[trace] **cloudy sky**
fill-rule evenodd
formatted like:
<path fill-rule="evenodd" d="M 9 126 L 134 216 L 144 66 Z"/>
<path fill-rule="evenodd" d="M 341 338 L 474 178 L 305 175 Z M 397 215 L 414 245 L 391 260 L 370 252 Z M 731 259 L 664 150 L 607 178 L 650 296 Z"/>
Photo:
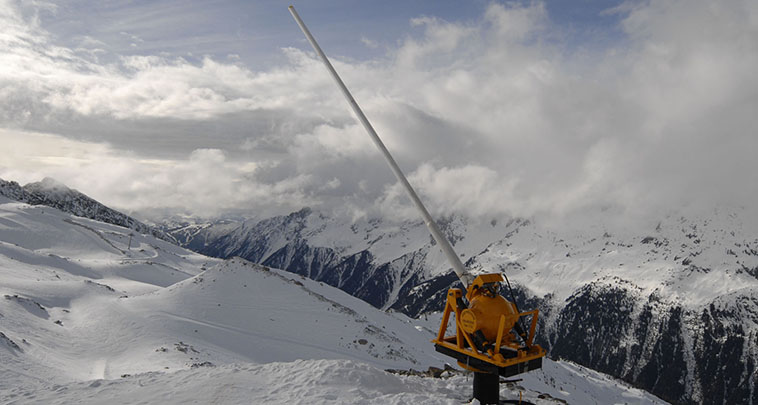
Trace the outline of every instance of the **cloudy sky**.
<path fill-rule="evenodd" d="M 373 2 L 336 0 L 293 3 L 430 209 L 437 215 L 458 212 L 474 216 L 556 214 L 609 209 L 630 216 L 681 207 L 710 207 L 726 204 L 754 207 L 758 192 L 758 3 L 753 0 L 602 1 L 598 0 L 513 2 L 428 0 Z M 344 100 L 287 11 L 287 3 L 279 1 L 0 1 L 0 178 L 26 183 L 50 176 L 111 206 L 130 212 L 165 212 L 210 216 L 231 212 L 264 215 L 289 212 L 306 205 L 353 215 L 416 216 L 378 152 L 351 114 Z"/>

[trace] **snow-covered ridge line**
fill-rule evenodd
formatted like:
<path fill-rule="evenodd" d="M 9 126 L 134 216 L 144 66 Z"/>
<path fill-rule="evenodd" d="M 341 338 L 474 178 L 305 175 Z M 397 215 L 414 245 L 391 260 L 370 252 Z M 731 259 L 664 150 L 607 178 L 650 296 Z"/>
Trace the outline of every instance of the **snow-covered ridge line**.
<path fill-rule="evenodd" d="M 85 195 L 76 190 L 71 189 L 51 178 L 46 177 L 42 181 L 28 184 L 22 187 L 17 182 L 0 179 L 0 195 L 18 201 L 27 203 L 31 205 L 45 205 L 78 216 L 125 227 L 144 234 L 149 234 L 162 239 L 176 243 L 173 237 L 160 230 L 145 224 L 127 215 L 112 209 Z"/>

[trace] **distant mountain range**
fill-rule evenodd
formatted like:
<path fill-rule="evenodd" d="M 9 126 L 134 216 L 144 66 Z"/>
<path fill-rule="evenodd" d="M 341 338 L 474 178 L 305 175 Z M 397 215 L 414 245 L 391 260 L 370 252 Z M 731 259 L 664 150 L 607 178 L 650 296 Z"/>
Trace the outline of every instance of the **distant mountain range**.
<path fill-rule="evenodd" d="M 467 266 L 478 271 L 505 272 L 513 285 L 519 307 L 541 309 L 539 340 L 553 358 L 564 358 L 626 380 L 674 403 L 758 403 L 756 370 L 758 366 L 758 234 L 743 227 L 741 211 L 716 210 L 704 217 L 663 216 L 642 232 L 622 228 L 614 230 L 596 223 L 557 229 L 533 219 L 503 219 L 475 220 L 454 215 L 438 221 Z M 335 286 L 380 308 L 397 310 L 414 317 L 442 308 L 447 289 L 460 284 L 421 221 L 398 223 L 375 218 L 356 221 L 335 218 L 307 208 L 287 215 L 262 220 L 217 224 L 202 223 L 166 224 L 166 228 L 187 247 L 201 253 L 222 258 L 239 256 L 258 263 L 287 270 Z"/>
<path fill-rule="evenodd" d="M 49 206 L 74 215 L 120 226 L 131 229 L 142 234 L 149 234 L 171 242 L 177 242 L 173 237 L 160 230 L 147 225 L 129 216 L 108 207 L 80 192 L 69 188 L 65 185 L 51 178 L 47 177 L 41 181 L 27 184 L 22 187 L 17 182 L 0 179 L 0 195 L 18 201 L 27 203 L 31 205 L 42 205 Z"/>

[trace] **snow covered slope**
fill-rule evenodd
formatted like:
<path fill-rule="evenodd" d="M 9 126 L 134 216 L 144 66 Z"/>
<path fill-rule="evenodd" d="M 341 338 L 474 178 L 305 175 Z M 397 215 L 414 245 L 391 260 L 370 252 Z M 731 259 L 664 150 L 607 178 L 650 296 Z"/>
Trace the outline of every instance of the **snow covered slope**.
<path fill-rule="evenodd" d="M 440 362 L 427 349 L 409 351 L 408 347 L 429 348 L 427 336 L 393 318 L 342 292 L 309 280 L 293 280 L 294 275 L 253 265 L 241 260 L 232 260 L 203 271 L 206 263 L 215 261 L 147 236 L 134 237 L 128 250 L 128 230 L 60 213 L 54 210 L 7 202 L 3 206 L 0 234 L 0 263 L 3 283 L 0 288 L 4 334 L 19 345 L 24 357 L 14 357 L 19 367 L 28 368 L 36 375 L 62 374 L 75 379 L 118 377 L 122 374 L 168 368 L 173 369 L 207 361 L 249 361 L 258 363 L 306 358 L 352 358 L 385 367 L 404 367 Z M 377 314 L 370 320 L 355 310 Z M 410 336 L 397 336 L 404 330 L 412 331 Z M 349 301 L 350 308 L 340 301 Z"/>
<path fill-rule="evenodd" d="M 438 378 L 394 375 L 366 364 L 348 360 L 297 360 L 289 363 L 278 362 L 263 364 L 226 364 L 214 367 L 198 367 L 171 373 L 155 372 L 126 376 L 117 379 L 88 381 L 45 387 L 16 387 L 8 391 L 7 399 L 9 403 L 70 404 L 74 403 L 95 404 L 173 403 L 228 404 L 349 404 L 425 405 L 479 403 L 470 399 L 472 377 L 458 372 Z M 629 404 L 665 404 L 644 391 L 623 386 L 608 377 L 573 364 L 548 362 L 545 372 L 535 372 L 523 381 L 501 384 L 500 396 L 504 399 L 520 399 L 541 405 L 571 404 L 584 405 Z"/>
<path fill-rule="evenodd" d="M 154 402 L 287 403 L 459 403 L 469 400 L 471 378 L 461 374 L 436 379 L 388 374 L 380 369 L 426 368 L 449 360 L 433 351 L 428 330 L 402 315 L 383 312 L 335 288 L 294 274 L 235 259 L 223 261 L 200 256 L 150 236 L 136 235 L 129 241 L 129 229 L 76 217 L 47 207 L 31 206 L 0 197 L 0 403 L 150 403 Z M 573 403 L 661 403 L 655 397 L 573 364 L 546 361 L 545 370 L 528 374 L 523 382 L 502 386 L 503 397 L 524 395 L 537 403 L 559 404 L 558 397 Z"/>

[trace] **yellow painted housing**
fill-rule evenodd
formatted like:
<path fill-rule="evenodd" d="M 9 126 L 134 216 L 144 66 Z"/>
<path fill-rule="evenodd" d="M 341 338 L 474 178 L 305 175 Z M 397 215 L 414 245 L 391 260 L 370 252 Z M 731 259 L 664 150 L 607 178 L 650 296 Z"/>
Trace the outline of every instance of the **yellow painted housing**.
<path fill-rule="evenodd" d="M 501 316 L 505 316 L 505 324 L 504 329 L 509 332 L 515 324 L 518 318 L 518 312 L 515 307 L 515 305 L 501 296 L 491 297 L 482 295 L 478 295 L 470 301 L 469 308 L 462 311 L 462 327 L 466 333 L 474 333 L 478 330 L 481 330 L 488 342 L 495 342 L 499 329 L 499 324 Z"/>
<path fill-rule="evenodd" d="M 468 307 L 464 304 L 461 289 L 449 289 L 445 309 L 437 338 L 433 340 L 436 350 L 456 358 L 460 366 L 473 371 L 482 372 L 496 372 L 506 377 L 541 367 L 541 358 L 545 356 L 545 351 L 539 345 L 533 344 L 539 310 L 518 313 L 515 305 L 498 294 L 497 287 L 504 280 L 500 274 L 485 274 L 477 277 L 469 287 L 466 296 L 469 301 Z M 512 331 L 519 319 L 532 317 L 528 333 L 524 330 L 523 345 L 517 342 L 517 337 Z M 455 318 L 455 335 L 446 336 L 447 328 L 451 315 Z"/>

